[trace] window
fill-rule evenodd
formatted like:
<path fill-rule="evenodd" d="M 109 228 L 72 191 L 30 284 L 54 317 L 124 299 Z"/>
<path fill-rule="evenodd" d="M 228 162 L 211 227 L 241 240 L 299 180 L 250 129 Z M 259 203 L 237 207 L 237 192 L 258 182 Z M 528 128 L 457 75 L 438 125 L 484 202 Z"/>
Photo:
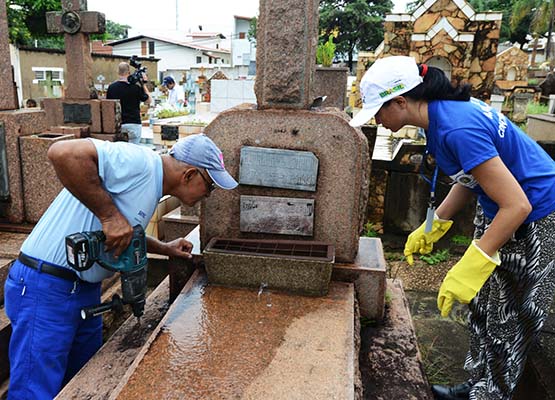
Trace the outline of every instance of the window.
<path fill-rule="evenodd" d="M 196 63 L 198 64 L 202 63 L 202 58 L 201 56 L 197 56 L 196 59 Z"/>
<path fill-rule="evenodd" d="M 145 41 L 141 41 L 141 54 L 142 56 L 146 56 L 147 54 L 146 55 L 147 46 L 147 42 Z"/>
<path fill-rule="evenodd" d="M 40 97 L 62 97 L 62 86 L 64 82 L 63 77 L 63 69 L 56 67 L 32 67 L 32 71 L 34 76 L 33 83 L 39 87 L 33 88 L 33 92 Z"/>
<path fill-rule="evenodd" d="M 246 37 L 246 32 L 239 32 L 239 39 L 245 39 Z"/>
<path fill-rule="evenodd" d="M 209 57 L 209 64 L 212 64 L 212 57 Z"/>
<path fill-rule="evenodd" d="M 149 55 L 154 55 L 155 53 L 155 42 L 153 41 L 149 41 L 148 44 Z"/>
<path fill-rule="evenodd" d="M 55 67 L 32 67 L 32 69 L 34 76 L 33 84 L 36 84 L 48 82 L 55 82 L 58 84 L 63 84 L 64 80 L 63 79 L 63 69 Z"/>
<path fill-rule="evenodd" d="M 216 49 L 219 49 L 219 43 L 216 43 Z"/>

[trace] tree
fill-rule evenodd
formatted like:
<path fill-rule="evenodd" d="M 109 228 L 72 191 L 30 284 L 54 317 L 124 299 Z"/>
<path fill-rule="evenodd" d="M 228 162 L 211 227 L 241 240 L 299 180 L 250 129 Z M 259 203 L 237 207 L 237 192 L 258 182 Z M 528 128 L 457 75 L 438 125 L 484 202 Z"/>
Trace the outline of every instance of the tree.
<path fill-rule="evenodd" d="M 9 28 L 10 40 L 13 44 L 22 45 L 30 45 L 34 39 L 45 38 L 47 34 L 45 14 L 48 11 L 57 11 L 61 10 L 61 4 L 60 0 L 7 0 L 7 13 Z"/>
<path fill-rule="evenodd" d="M 336 48 L 337 53 L 348 59 L 348 67 L 352 69 L 353 55 L 358 51 L 373 50 L 380 44 L 383 39 L 383 22 L 385 15 L 391 11 L 393 4 L 391 0 L 321 0 L 320 5 L 320 19 L 319 24 L 321 32 L 320 38 L 322 42 L 328 40 L 329 35 L 339 32 L 335 40 Z"/>
<path fill-rule="evenodd" d="M 252 43 L 256 43 L 257 27 L 257 17 L 253 17 L 249 22 L 249 29 L 247 35 L 248 40 Z"/>
<path fill-rule="evenodd" d="M 106 27 L 105 40 L 117 40 L 124 39 L 128 37 L 128 31 L 132 26 L 120 24 L 106 19 Z"/>
<path fill-rule="evenodd" d="M 555 17 L 555 0 L 516 0 L 512 11 L 511 20 L 511 27 L 514 27 L 529 17 L 530 21 L 529 30 L 533 38 L 533 47 L 531 59 L 531 66 L 535 65 L 536 50 L 539 37 L 547 32 L 546 56 L 549 60 L 551 56 L 551 38 L 553 30 L 553 24 Z"/>
<path fill-rule="evenodd" d="M 9 27 L 10 39 L 13 44 L 20 46 L 35 46 L 43 48 L 47 48 L 64 49 L 64 44 L 63 34 L 48 34 L 46 27 L 46 20 L 45 13 L 48 11 L 61 11 L 61 4 L 60 0 L 7 0 L 7 10 Z M 106 33 L 97 35 L 92 35 L 91 38 L 97 40 L 117 40 L 126 38 L 128 30 L 130 26 L 121 24 L 108 20 L 106 22 Z"/>

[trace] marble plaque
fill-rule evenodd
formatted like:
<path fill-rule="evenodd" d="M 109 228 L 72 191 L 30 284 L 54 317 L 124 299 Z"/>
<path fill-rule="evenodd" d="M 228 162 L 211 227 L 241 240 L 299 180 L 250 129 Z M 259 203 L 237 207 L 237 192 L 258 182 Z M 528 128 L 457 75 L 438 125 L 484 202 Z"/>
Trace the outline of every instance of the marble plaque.
<path fill-rule="evenodd" d="M 316 187 L 319 161 L 317 157 L 311 152 L 245 146 L 241 148 L 239 183 L 246 185 L 252 185 L 268 187 L 291 189 L 305 191 L 316 191 Z"/>
<path fill-rule="evenodd" d="M 244 232 L 267 233 L 306 236 L 312 236 L 314 224 L 314 199 L 286 198 L 279 197 L 251 196 L 244 195 L 240 197 L 240 231 Z"/>
<path fill-rule="evenodd" d="M 5 131 L 3 123 L 0 123 L 0 200 L 7 200 L 9 197 L 9 183 L 8 170 L 7 153 L 6 142 Z"/>
<path fill-rule="evenodd" d="M 90 104 L 64 103 L 63 104 L 63 111 L 64 123 L 87 124 L 91 124 L 92 120 L 91 112 L 91 108 Z"/>

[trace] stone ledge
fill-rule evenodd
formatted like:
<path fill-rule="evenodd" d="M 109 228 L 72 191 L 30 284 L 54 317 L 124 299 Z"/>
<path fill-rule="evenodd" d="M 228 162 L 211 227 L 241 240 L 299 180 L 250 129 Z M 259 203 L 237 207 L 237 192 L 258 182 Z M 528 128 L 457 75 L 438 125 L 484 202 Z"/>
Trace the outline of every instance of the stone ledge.
<path fill-rule="evenodd" d="M 387 279 L 387 289 L 391 294 L 391 301 L 388 305 L 383 325 L 365 328 L 361 334 L 363 336 L 360 356 L 361 360 L 361 369 L 365 398 L 378 400 L 393 399 L 428 400 L 433 399 L 422 364 L 422 358 L 418 347 L 415 330 L 407 300 L 401 282 Z"/>
<path fill-rule="evenodd" d="M 357 256 L 353 264 L 333 264 L 332 280 L 346 282 L 354 282 L 359 305 L 361 316 L 377 321 L 381 321 L 383 317 L 384 313 L 386 278 L 386 265 L 381 240 L 377 238 L 360 237 L 359 242 L 359 248 Z"/>

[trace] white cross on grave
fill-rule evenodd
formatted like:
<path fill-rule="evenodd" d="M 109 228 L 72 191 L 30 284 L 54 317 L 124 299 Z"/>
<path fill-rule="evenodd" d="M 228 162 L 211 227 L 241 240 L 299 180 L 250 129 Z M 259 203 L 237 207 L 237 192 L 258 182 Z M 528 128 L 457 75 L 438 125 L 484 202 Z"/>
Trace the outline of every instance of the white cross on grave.
<path fill-rule="evenodd" d="M 105 32 L 105 17 L 103 13 L 87 11 L 87 0 L 62 0 L 62 12 L 46 12 L 47 29 L 49 33 L 64 33 L 67 71 L 65 75 L 66 87 L 65 99 L 89 99 L 94 97 L 94 83 L 92 77 L 92 60 L 90 46 L 89 34 Z"/>

